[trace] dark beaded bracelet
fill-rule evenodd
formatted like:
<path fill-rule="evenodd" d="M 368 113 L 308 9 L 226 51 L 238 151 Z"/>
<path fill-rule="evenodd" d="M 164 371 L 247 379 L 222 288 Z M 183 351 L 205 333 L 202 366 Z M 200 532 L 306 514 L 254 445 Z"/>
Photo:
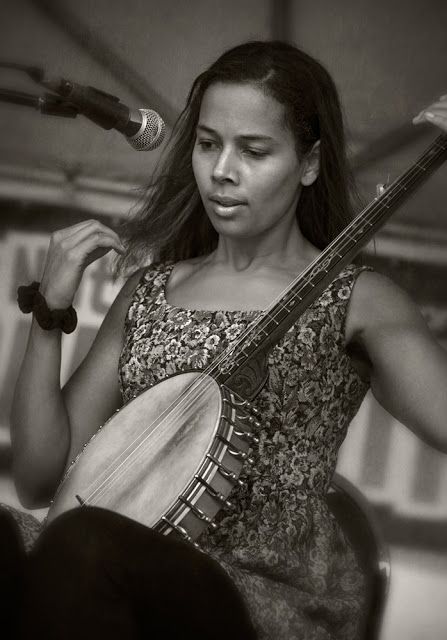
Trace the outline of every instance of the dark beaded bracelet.
<path fill-rule="evenodd" d="M 41 328 L 45 330 L 60 329 L 67 334 L 73 332 L 77 325 L 77 315 L 75 309 L 71 306 L 65 309 L 58 309 L 50 310 L 47 305 L 46 300 L 39 290 L 40 282 L 34 282 L 27 286 L 19 286 L 17 299 L 20 310 L 24 313 L 32 313 Z"/>

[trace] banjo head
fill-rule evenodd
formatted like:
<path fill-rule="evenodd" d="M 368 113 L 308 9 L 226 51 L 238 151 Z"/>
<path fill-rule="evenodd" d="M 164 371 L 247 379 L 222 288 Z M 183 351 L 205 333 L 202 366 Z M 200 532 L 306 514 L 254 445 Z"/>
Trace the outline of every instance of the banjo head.
<path fill-rule="evenodd" d="M 189 372 L 172 376 L 143 392 L 117 412 L 91 439 L 69 468 L 49 509 L 47 520 L 50 521 L 65 511 L 83 504 L 109 509 L 147 525 L 153 527 L 170 508 L 190 484 L 212 446 L 219 424 L 222 407 L 221 389 L 215 379 L 200 372 Z"/>

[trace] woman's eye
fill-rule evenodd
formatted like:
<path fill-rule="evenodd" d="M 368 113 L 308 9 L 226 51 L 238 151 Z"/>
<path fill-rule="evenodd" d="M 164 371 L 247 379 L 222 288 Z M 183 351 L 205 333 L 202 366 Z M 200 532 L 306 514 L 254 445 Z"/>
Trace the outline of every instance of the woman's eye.
<path fill-rule="evenodd" d="M 243 150 L 245 154 L 249 155 L 249 156 L 261 158 L 267 155 L 267 151 L 253 148 L 247 148 Z"/>
<path fill-rule="evenodd" d="M 211 140 L 199 140 L 201 139 L 197 140 L 197 145 L 203 150 L 209 150 L 214 149 L 216 145 L 215 141 Z"/>

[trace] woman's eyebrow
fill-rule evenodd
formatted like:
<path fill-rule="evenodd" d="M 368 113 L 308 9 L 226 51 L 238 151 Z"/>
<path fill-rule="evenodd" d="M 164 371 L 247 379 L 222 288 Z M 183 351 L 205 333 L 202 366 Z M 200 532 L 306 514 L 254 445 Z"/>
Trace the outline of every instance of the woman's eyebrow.
<path fill-rule="evenodd" d="M 275 141 L 273 137 L 261 134 L 250 134 L 241 134 L 235 138 L 243 140 L 260 141 L 268 141 L 273 142 Z M 206 125 L 198 123 L 197 130 L 205 132 L 220 138 L 220 136 L 218 132 L 212 128 Z"/>

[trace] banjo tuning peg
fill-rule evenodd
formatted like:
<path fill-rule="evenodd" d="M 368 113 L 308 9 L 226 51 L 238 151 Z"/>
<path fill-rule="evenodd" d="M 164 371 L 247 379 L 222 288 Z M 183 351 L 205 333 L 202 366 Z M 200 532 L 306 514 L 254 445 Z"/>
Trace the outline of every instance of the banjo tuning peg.
<path fill-rule="evenodd" d="M 389 186 L 390 176 L 388 173 L 387 179 L 385 183 L 378 183 L 376 186 L 376 196 L 379 197 L 387 190 Z"/>

